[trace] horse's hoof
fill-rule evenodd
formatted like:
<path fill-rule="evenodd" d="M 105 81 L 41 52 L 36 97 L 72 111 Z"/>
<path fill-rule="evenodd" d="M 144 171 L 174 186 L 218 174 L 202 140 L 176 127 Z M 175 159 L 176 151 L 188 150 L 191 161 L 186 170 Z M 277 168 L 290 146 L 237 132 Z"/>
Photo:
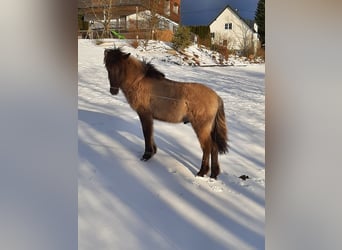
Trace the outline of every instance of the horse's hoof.
<path fill-rule="evenodd" d="M 199 172 L 198 171 L 197 176 L 204 177 L 204 175 L 206 175 L 208 173 L 209 169 L 209 167 L 201 166 L 201 168 Z"/>
<path fill-rule="evenodd" d="M 210 178 L 217 180 L 217 175 L 211 175 Z"/>
<path fill-rule="evenodd" d="M 149 154 L 145 153 L 141 158 L 140 160 L 143 161 L 147 161 L 154 155 L 149 153 L 147 153 Z"/>
<path fill-rule="evenodd" d="M 197 173 L 197 176 L 202 177 L 204 177 L 205 174 L 204 173 L 200 171 L 200 172 Z"/>
<path fill-rule="evenodd" d="M 140 159 L 142 161 L 148 161 L 151 157 L 142 156 Z"/>

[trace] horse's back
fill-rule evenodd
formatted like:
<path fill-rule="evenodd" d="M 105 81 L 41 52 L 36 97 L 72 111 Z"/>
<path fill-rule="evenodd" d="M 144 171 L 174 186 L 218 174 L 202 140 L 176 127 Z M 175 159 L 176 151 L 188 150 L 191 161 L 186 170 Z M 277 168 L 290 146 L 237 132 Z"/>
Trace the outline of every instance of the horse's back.
<path fill-rule="evenodd" d="M 150 79 L 149 81 L 151 97 L 150 107 L 154 118 L 163 121 L 176 123 L 198 119 L 198 117 L 205 119 L 213 119 L 217 111 L 219 103 L 219 98 L 215 91 L 201 83 L 190 83 L 173 81 L 165 78 L 163 79 Z"/>

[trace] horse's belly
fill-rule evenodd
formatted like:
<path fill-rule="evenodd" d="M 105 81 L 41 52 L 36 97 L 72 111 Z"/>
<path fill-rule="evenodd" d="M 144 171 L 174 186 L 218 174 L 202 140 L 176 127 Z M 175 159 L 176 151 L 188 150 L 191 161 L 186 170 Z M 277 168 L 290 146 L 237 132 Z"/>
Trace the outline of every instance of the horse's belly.
<path fill-rule="evenodd" d="M 183 122 L 186 118 L 187 108 L 185 102 L 179 101 L 168 100 L 164 100 L 157 103 L 153 103 L 152 106 L 152 111 L 154 119 L 160 120 L 162 121 L 174 123 L 178 123 Z"/>

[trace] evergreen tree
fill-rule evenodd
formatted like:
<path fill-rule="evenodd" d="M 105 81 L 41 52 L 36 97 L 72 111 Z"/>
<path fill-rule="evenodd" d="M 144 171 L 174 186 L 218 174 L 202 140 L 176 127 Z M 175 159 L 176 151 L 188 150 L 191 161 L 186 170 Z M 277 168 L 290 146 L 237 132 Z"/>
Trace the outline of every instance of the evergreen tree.
<path fill-rule="evenodd" d="M 259 0 L 257 7 L 257 9 L 255 15 L 255 21 L 258 26 L 258 33 L 260 36 L 261 45 L 265 43 L 265 0 Z"/>
<path fill-rule="evenodd" d="M 198 37 L 198 41 L 196 42 L 200 45 L 203 45 L 207 47 L 210 47 L 211 43 L 210 29 L 209 26 L 189 26 L 191 32 L 197 35 Z"/>
<path fill-rule="evenodd" d="M 178 50 L 183 50 L 189 46 L 190 44 L 191 46 L 191 35 L 190 28 L 183 26 L 179 26 L 177 30 L 174 35 L 172 40 L 174 48 Z"/>

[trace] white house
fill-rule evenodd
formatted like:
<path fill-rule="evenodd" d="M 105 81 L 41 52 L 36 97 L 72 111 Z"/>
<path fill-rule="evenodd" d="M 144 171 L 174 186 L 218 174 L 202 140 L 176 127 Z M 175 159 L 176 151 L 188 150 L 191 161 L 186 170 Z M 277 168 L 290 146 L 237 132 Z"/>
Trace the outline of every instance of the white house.
<path fill-rule="evenodd" d="M 217 44 L 225 46 L 230 50 L 245 52 L 253 48 L 255 53 L 258 47 L 259 41 L 257 33 L 257 25 L 255 24 L 253 29 L 239 16 L 237 12 L 227 5 L 217 16 L 209 24 L 212 42 L 213 44 Z"/>
<path fill-rule="evenodd" d="M 137 20 L 140 23 L 141 27 L 139 28 L 146 28 L 150 25 L 147 24 L 149 18 L 151 18 L 151 11 L 147 10 L 139 12 L 136 14 L 132 14 L 127 16 L 127 20 L 128 20 L 127 24 L 127 28 L 129 28 L 131 24 L 135 24 Z M 157 23 L 156 29 L 165 30 L 165 29 L 170 30 L 173 32 L 178 28 L 179 24 L 175 22 L 170 19 L 163 16 L 159 14 L 155 14 L 158 20 L 158 25 Z"/>

